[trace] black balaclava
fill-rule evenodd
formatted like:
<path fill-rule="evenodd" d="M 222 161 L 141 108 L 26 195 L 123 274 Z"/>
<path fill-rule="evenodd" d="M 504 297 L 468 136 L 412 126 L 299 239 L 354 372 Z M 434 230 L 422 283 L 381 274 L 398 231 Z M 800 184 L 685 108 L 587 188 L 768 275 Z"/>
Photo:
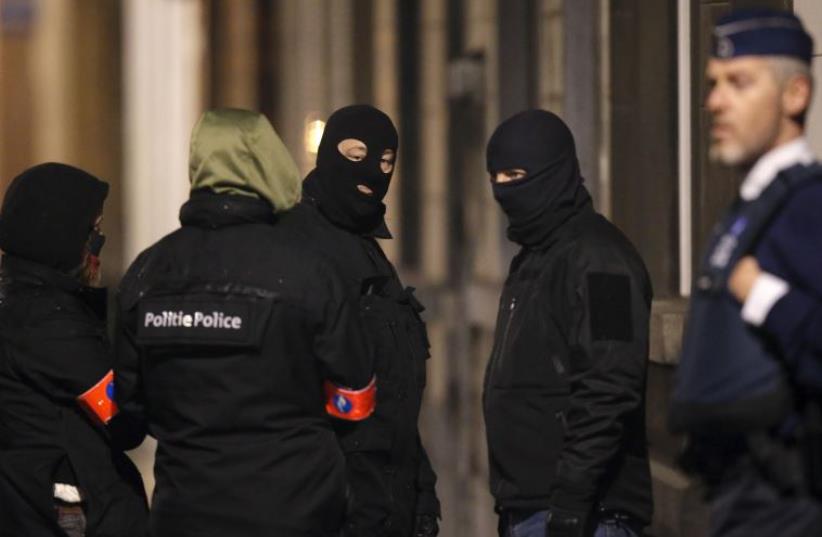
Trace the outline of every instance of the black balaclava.
<path fill-rule="evenodd" d="M 529 110 L 517 114 L 500 124 L 491 136 L 487 148 L 487 169 L 494 176 L 498 171 L 520 168 L 527 172 L 524 178 L 504 183 L 492 182 L 493 195 L 509 218 L 508 238 L 524 247 L 535 248 L 545 245 L 555 230 L 590 202 L 590 197 L 584 186 L 580 173 L 572 134 L 563 121 L 555 114 L 542 110 Z"/>
<path fill-rule="evenodd" d="M 108 185 L 83 170 L 60 163 L 45 163 L 25 170 L 12 181 L 5 195 L 0 216 L 0 248 L 7 254 L 38 263 L 68 273 L 78 268 L 83 263 L 85 251 L 96 257 L 102 245 L 102 236 L 94 230 L 95 219 L 102 214 L 103 204 L 108 192 Z"/>
<path fill-rule="evenodd" d="M 329 117 L 319 147 L 315 168 L 305 180 L 305 193 L 316 200 L 322 212 L 337 225 L 358 233 L 375 232 L 383 223 L 385 207 L 382 201 L 387 193 L 393 171 L 386 174 L 380 169 L 380 161 L 385 150 L 397 151 L 398 137 L 396 129 L 388 116 L 370 105 L 353 105 L 339 109 Z M 338 149 L 338 143 L 348 138 L 361 140 L 367 146 L 367 154 L 363 160 L 355 162 L 348 159 Z M 373 195 L 364 194 L 356 188 L 359 183 L 373 190 Z"/>

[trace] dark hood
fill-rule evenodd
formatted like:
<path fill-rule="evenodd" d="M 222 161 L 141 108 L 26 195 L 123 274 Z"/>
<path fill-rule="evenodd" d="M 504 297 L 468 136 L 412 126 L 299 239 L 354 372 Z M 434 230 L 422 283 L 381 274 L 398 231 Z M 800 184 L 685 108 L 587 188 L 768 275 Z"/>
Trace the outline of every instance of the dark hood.
<path fill-rule="evenodd" d="M 46 163 L 28 169 L 13 179 L 5 195 L 0 216 L 0 248 L 6 253 L 68 273 L 82 264 L 85 246 L 89 240 L 95 221 L 102 212 L 103 204 L 108 192 L 108 185 L 83 170 L 60 163 Z"/>

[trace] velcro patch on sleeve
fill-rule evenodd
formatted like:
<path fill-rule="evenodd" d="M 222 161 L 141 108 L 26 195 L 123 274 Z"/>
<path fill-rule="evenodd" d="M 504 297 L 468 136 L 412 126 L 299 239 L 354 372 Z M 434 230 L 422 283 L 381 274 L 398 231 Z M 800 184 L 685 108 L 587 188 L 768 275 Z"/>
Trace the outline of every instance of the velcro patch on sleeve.
<path fill-rule="evenodd" d="M 631 281 L 627 275 L 607 273 L 589 273 L 587 279 L 591 337 L 593 341 L 624 341 L 628 342 L 633 340 L 633 333 L 631 299 Z"/>
<path fill-rule="evenodd" d="M 360 421 L 370 416 L 374 411 L 376 404 L 376 376 L 366 387 L 359 390 L 354 390 L 337 386 L 328 380 L 324 384 L 324 389 L 326 401 L 326 412 L 330 415 L 337 418 L 350 421 Z"/>
<path fill-rule="evenodd" d="M 114 400 L 114 373 L 110 369 L 109 372 L 93 386 L 77 398 L 79 404 L 93 416 L 100 420 L 103 424 L 107 424 L 118 412 L 117 406 Z"/>

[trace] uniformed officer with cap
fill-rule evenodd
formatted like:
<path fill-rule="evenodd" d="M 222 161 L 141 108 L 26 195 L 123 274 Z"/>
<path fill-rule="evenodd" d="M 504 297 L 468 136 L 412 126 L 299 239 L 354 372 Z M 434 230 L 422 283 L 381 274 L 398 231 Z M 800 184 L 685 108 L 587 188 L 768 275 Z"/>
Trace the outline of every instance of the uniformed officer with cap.
<path fill-rule="evenodd" d="M 712 501 L 711 535 L 720 536 L 809 536 L 822 534 L 820 411 L 822 386 L 822 230 L 822 173 L 804 136 L 805 119 L 811 100 L 813 81 L 809 70 L 814 42 L 793 13 L 768 10 L 734 11 L 720 20 L 715 29 L 715 46 L 706 71 L 711 86 L 705 103 L 712 116 L 710 156 L 713 161 L 742 170 L 746 174 L 738 196 L 716 228 L 696 277 L 671 412 L 673 429 L 688 433 L 689 447 L 682 461 L 707 480 Z"/>

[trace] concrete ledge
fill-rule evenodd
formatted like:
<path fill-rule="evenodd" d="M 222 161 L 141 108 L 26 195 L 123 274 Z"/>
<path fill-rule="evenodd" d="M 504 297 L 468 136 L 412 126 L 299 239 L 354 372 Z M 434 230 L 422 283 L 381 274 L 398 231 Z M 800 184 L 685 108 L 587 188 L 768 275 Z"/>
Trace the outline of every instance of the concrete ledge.
<path fill-rule="evenodd" d="M 655 509 L 654 520 L 648 533 L 654 537 L 702 537 L 707 536 L 709 516 L 708 506 L 702 499 L 703 494 L 702 489 L 685 475 L 677 469 L 652 458 L 650 462 Z"/>
<path fill-rule="evenodd" d="M 652 305 L 650 328 L 650 360 L 657 363 L 669 365 L 674 365 L 678 362 L 681 351 L 681 344 L 683 335 L 685 319 L 687 312 L 688 300 L 684 298 L 655 300 Z"/>

